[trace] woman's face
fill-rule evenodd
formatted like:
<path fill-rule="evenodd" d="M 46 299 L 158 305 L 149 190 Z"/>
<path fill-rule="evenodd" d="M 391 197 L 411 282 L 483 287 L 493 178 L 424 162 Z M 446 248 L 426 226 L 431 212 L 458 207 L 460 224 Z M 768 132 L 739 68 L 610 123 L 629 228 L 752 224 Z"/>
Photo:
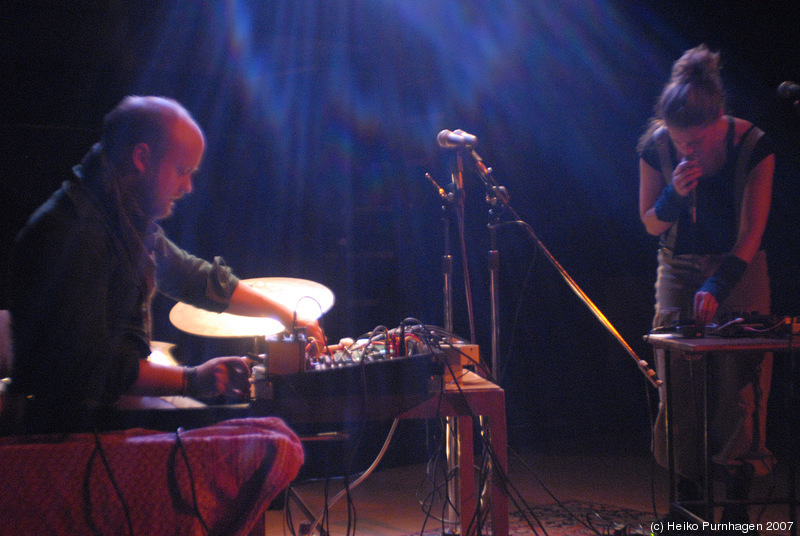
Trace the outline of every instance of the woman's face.
<path fill-rule="evenodd" d="M 673 127 L 668 124 L 666 125 L 669 135 L 681 158 L 695 159 L 700 161 L 713 159 L 715 152 L 724 149 L 725 122 L 721 116 L 718 120 L 708 125 L 683 128 Z"/>

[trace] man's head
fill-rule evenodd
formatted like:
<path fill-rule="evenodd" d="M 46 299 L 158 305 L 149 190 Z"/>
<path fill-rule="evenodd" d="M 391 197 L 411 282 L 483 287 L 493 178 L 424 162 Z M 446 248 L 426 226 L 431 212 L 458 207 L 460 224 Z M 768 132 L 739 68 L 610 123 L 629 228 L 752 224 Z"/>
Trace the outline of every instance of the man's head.
<path fill-rule="evenodd" d="M 205 143 L 202 131 L 188 112 L 176 101 L 162 97 L 142 96 L 129 96 L 105 117 L 102 143 L 103 149 L 109 162 L 121 177 L 125 177 L 142 210 L 149 216 L 155 219 L 165 218 L 171 213 L 173 202 L 192 190 L 191 179 L 201 162 Z"/>

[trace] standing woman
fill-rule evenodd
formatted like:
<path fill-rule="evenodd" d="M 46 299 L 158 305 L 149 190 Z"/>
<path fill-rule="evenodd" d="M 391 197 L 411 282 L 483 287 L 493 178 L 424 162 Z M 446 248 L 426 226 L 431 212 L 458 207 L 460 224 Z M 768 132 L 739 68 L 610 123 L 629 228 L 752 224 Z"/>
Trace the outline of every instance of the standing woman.
<path fill-rule="evenodd" d="M 659 97 L 655 116 L 639 142 L 640 168 L 640 216 L 649 234 L 660 236 L 659 244 L 654 327 L 665 325 L 667 316 L 690 320 L 700 328 L 732 312 L 770 313 L 770 292 L 765 253 L 761 245 L 770 207 L 775 155 L 763 132 L 746 120 L 726 115 L 724 91 L 720 74 L 719 54 L 702 45 L 686 51 L 674 64 L 671 77 Z M 765 444 L 766 405 L 772 373 L 772 355 L 760 353 L 746 356 L 711 355 L 708 365 L 711 383 L 710 402 L 709 444 L 715 467 L 723 475 L 728 500 L 746 500 L 753 476 L 769 473 L 774 461 Z M 675 442 L 675 469 L 679 476 L 678 487 L 679 501 L 699 499 L 704 465 L 700 373 L 696 363 L 678 356 L 670 362 L 674 405 L 669 414 Z M 664 413 L 665 390 L 662 385 L 660 409 L 655 431 L 654 454 L 660 465 L 667 465 Z M 749 518 L 746 506 L 727 506 L 723 511 L 723 521 L 744 521 Z M 656 356 L 659 377 L 664 377 L 666 358 L 661 351 Z"/>

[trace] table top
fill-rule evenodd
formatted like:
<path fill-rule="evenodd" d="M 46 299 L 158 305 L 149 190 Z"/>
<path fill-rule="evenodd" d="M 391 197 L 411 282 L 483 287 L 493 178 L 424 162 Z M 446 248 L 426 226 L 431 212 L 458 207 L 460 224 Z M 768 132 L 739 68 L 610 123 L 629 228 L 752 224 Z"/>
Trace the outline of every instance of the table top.
<path fill-rule="evenodd" d="M 486 390 L 495 391 L 504 391 L 498 385 L 469 370 L 464 369 L 456 374 L 455 381 L 445 381 L 444 388 L 445 392 L 471 391 L 482 391 Z"/>
<path fill-rule="evenodd" d="M 707 336 L 699 338 L 686 338 L 671 334 L 651 334 L 644 337 L 646 342 L 650 343 L 656 348 L 700 353 L 707 352 L 785 351 L 800 349 L 800 338 L 789 337 L 785 338 L 762 338 L 758 337 L 746 338 L 727 338 L 712 336 Z"/>

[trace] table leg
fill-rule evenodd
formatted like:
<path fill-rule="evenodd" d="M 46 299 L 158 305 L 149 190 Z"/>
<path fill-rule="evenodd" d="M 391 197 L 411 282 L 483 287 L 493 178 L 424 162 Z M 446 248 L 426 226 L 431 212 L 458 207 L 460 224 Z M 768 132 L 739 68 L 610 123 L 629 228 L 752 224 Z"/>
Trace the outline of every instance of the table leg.
<path fill-rule="evenodd" d="M 509 529 L 508 508 L 508 496 L 501 475 L 507 477 L 507 435 L 505 415 L 505 411 L 494 410 L 489 418 L 491 445 L 495 458 L 496 464 L 493 464 L 492 487 L 492 526 L 494 536 L 508 536 Z"/>
<path fill-rule="evenodd" d="M 470 527 L 475 521 L 476 499 L 474 463 L 473 432 L 473 423 L 471 417 L 457 417 L 459 444 L 459 468 L 458 472 L 459 482 L 460 507 L 459 516 L 460 514 L 461 535 L 468 535 Z"/>

